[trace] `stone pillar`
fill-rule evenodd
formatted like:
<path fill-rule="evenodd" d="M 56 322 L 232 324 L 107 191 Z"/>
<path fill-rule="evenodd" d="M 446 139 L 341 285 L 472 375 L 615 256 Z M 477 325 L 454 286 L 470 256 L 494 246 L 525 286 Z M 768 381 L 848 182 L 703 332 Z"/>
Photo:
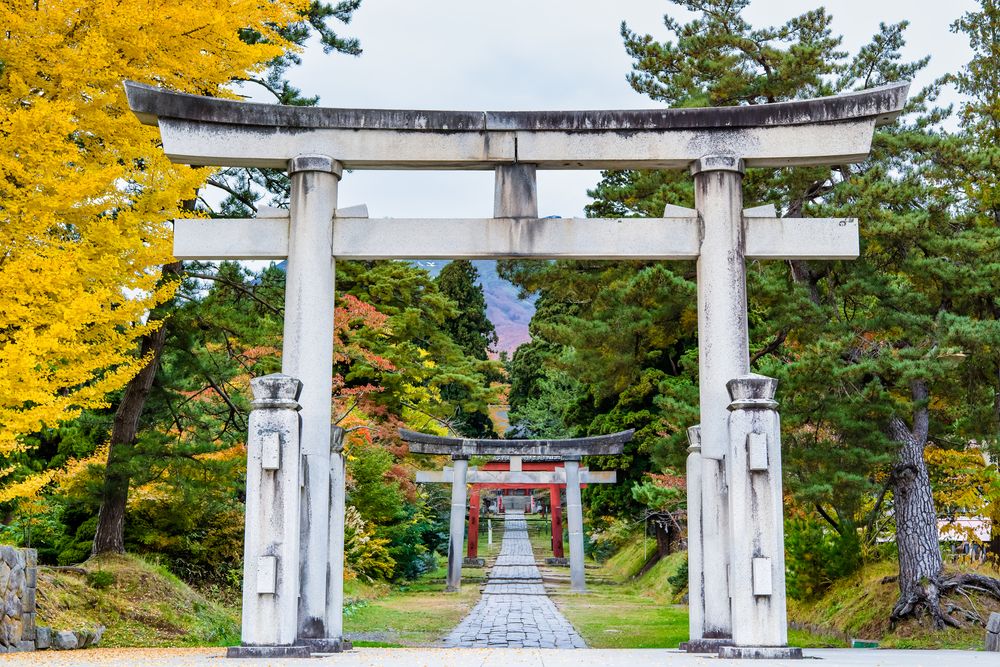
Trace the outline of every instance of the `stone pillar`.
<path fill-rule="evenodd" d="M 480 486 L 474 485 L 470 494 L 468 528 L 466 565 L 472 567 L 481 567 L 484 565 L 478 557 L 478 541 L 481 495 Z"/>
<path fill-rule="evenodd" d="M 689 444 L 686 471 L 687 520 L 688 567 L 689 589 L 689 640 L 703 639 L 704 627 L 704 571 L 703 548 L 701 529 L 702 523 L 701 511 L 702 497 L 702 458 L 700 452 L 700 430 L 697 425 L 687 430 Z"/>
<path fill-rule="evenodd" d="M 552 549 L 554 558 L 564 558 L 563 531 L 561 497 L 561 491 L 559 485 L 552 485 L 550 488 L 550 500 L 552 536 Z"/>
<path fill-rule="evenodd" d="M 536 164 L 518 163 L 506 165 L 498 165 L 495 170 L 495 187 L 494 218 L 538 218 L 536 175 Z"/>
<path fill-rule="evenodd" d="M 327 637 L 319 640 L 311 639 L 307 642 L 314 651 L 337 652 L 351 648 L 350 642 L 343 639 L 344 564 L 345 516 L 345 485 L 346 471 L 343 451 L 344 445 L 344 429 L 334 426 L 331 431 L 330 453 L 329 551 L 329 574 L 327 578 L 326 615 L 326 631 Z"/>
<path fill-rule="evenodd" d="M 309 656 L 309 649 L 297 640 L 297 607 L 299 595 L 300 467 L 300 423 L 298 398 L 303 387 L 301 382 L 287 375 L 273 374 L 250 381 L 254 397 L 250 414 L 247 454 L 243 596 L 241 646 L 228 648 L 228 657 L 252 657 Z"/>
<path fill-rule="evenodd" d="M 729 498 L 732 554 L 731 561 L 731 596 L 734 646 L 720 648 L 719 657 L 801 658 L 801 649 L 787 647 L 787 628 L 783 531 L 783 508 L 779 417 L 774 396 L 778 380 L 755 374 L 748 374 L 731 380 L 727 385 L 731 398 L 729 424 L 731 442 L 729 456 Z"/>
<path fill-rule="evenodd" d="M 729 402 L 726 382 L 749 371 L 748 338 L 741 183 L 743 171 L 742 160 L 734 156 L 715 155 L 702 158 L 692 164 L 691 171 L 694 176 L 695 201 L 702 231 L 700 254 L 697 262 L 700 413 L 703 496 L 702 509 L 705 609 L 704 638 L 730 637 L 732 633 L 728 575 L 728 529 L 725 468 L 725 456 L 729 441 L 727 406 Z"/>
<path fill-rule="evenodd" d="M 448 560 L 448 573 L 446 587 L 446 592 L 456 592 L 460 590 L 461 584 L 462 552 L 464 538 L 465 524 L 468 460 L 467 456 L 456 455 L 452 457 L 454 466 L 453 471 L 450 522 L 450 534 Z"/>
<path fill-rule="evenodd" d="M 303 386 L 301 397 L 303 475 L 300 564 L 300 590 L 298 612 L 298 637 L 305 639 L 327 639 L 327 582 L 329 563 L 330 456 L 334 302 L 334 265 L 331 254 L 333 225 L 342 166 L 330 157 L 319 155 L 302 155 L 289 160 L 288 171 L 291 181 L 290 222 L 287 279 L 286 277 L 282 373 L 301 379 Z"/>
<path fill-rule="evenodd" d="M 567 516 L 569 531 L 571 591 L 576 592 L 586 592 L 583 529 L 583 521 L 580 479 L 580 457 L 574 459 L 566 459 L 564 463 L 566 476 Z"/>

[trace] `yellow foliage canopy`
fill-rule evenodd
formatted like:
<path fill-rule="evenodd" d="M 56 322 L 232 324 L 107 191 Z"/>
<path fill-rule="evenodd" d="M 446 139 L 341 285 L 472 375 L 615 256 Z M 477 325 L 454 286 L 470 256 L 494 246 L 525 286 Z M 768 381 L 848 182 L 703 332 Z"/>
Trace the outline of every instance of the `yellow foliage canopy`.
<path fill-rule="evenodd" d="M 141 126 L 128 109 L 121 81 L 129 79 L 200 94 L 226 95 L 225 84 L 264 69 L 268 61 L 296 47 L 277 32 L 298 20 L 309 0 L 8 0 L 0 6 L 0 214 L 0 454 L 16 450 L 20 436 L 74 417 L 84 408 L 105 406 L 108 393 L 123 387 L 145 362 L 134 355 L 136 339 L 150 328 L 144 319 L 150 308 L 170 297 L 169 288 L 158 287 L 159 266 L 171 260 L 169 219 L 181 216 L 180 203 L 192 199 L 207 172 L 170 164 L 159 149 L 157 129 Z M 261 35 L 250 44 L 240 40 L 240 33 Z"/>

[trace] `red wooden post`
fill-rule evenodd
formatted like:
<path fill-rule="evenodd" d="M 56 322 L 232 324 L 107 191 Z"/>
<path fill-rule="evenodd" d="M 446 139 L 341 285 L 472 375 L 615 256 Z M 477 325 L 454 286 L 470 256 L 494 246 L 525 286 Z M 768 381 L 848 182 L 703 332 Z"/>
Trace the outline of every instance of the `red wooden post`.
<path fill-rule="evenodd" d="M 564 558 L 561 502 L 559 485 L 550 485 L 550 500 L 552 523 L 552 548 L 553 556 L 557 558 Z"/>
<path fill-rule="evenodd" d="M 478 552 L 479 515 L 480 511 L 480 487 L 474 484 L 471 489 L 469 511 L 469 519 L 467 545 L 467 558 L 478 558 Z"/>

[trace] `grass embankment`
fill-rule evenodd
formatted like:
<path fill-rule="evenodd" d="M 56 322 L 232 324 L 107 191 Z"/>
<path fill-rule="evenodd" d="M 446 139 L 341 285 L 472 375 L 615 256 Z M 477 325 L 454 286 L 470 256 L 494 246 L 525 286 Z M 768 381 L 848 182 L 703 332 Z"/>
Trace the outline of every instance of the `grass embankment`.
<path fill-rule="evenodd" d="M 908 620 L 891 629 L 888 618 L 899 594 L 898 584 L 893 578 L 897 574 L 898 566 L 894 560 L 867 565 L 855 574 L 835 582 L 821 598 L 807 602 L 789 600 L 789 617 L 791 621 L 839 636 L 844 644 L 851 638 L 878 640 L 882 648 L 923 648 L 982 649 L 984 640 L 984 628 L 963 620 L 963 628 L 933 629 L 926 617 Z M 959 595 L 952 602 L 962 608 L 975 611 L 984 619 L 988 618 L 991 611 L 1000 611 L 1000 603 L 987 597 L 972 594 L 969 598 Z M 976 571 L 988 576 L 996 576 L 996 572 L 966 564 L 949 565 L 948 570 Z"/>
<path fill-rule="evenodd" d="M 93 628 L 99 625 L 107 627 L 100 644 L 109 647 L 231 645 L 239 643 L 239 615 L 237 610 L 212 601 L 195 591 L 165 569 L 132 556 L 110 556 L 91 559 L 82 565 L 88 574 L 39 567 L 37 602 L 39 624 L 59 629 Z"/>

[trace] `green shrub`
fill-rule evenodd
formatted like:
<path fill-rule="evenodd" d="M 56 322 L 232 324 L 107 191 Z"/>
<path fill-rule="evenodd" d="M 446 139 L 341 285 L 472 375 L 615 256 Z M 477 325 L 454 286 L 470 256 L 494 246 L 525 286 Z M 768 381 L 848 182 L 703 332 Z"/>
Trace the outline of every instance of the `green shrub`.
<path fill-rule="evenodd" d="M 86 578 L 88 583 L 91 587 L 99 590 L 108 588 L 115 583 L 115 576 L 112 572 L 103 570 L 96 570 L 87 573 Z"/>
<path fill-rule="evenodd" d="M 793 598 L 802 600 L 816 598 L 829 588 L 833 582 L 858 570 L 862 563 L 860 542 L 857 531 L 852 524 L 843 524 L 841 533 L 836 532 L 826 524 L 807 519 L 786 520 L 785 530 L 786 577 L 788 594 Z"/>
<path fill-rule="evenodd" d="M 667 582 L 670 584 L 673 594 L 677 594 L 688 585 L 688 578 L 689 574 L 688 569 L 688 561 L 686 557 L 679 567 L 677 572 L 667 578 Z"/>

